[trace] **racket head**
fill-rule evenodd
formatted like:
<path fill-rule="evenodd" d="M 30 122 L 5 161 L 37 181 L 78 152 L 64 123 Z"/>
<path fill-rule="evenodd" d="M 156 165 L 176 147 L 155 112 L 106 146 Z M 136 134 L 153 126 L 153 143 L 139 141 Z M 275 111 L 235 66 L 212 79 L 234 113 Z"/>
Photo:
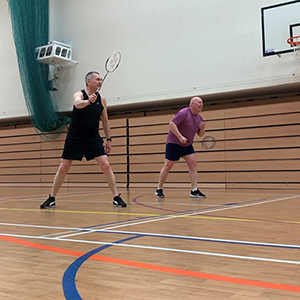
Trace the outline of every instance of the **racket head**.
<path fill-rule="evenodd" d="M 120 63 L 121 59 L 121 53 L 119 51 L 115 51 L 110 54 L 110 55 L 107 59 L 105 63 L 105 67 L 106 71 L 110 73 L 116 70 Z"/>
<path fill-rule="evenodd" d="M 202 143 L 202 147 L 205 149 L 211 149 L 216 145 L 216 141 L 214 137 L 210 136 L 207 136 L 203 138 Z"/>

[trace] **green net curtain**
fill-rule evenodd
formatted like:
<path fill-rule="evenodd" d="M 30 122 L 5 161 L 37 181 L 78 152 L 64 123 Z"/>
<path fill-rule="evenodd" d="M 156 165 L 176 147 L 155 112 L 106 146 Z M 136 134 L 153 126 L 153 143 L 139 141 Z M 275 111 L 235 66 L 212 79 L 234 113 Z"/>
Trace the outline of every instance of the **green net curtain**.
<path fill-rule="evenodd" d="M 32 123 L 39 133 L 61 132 L 65 126 L 69 123 L 70 119 L 57 113 L 56 108 L 52 100 L 51 95 L 47 88 L 49 65 L 40 64 L 36 59 L 36 47 L 48 44 L 49 28 L 49 0 L 7 0 L 9 7 L 11 19 L 13 35 L 17 56 L 19 70 L 24 96 L 29 114 L 31 118 Z"/>

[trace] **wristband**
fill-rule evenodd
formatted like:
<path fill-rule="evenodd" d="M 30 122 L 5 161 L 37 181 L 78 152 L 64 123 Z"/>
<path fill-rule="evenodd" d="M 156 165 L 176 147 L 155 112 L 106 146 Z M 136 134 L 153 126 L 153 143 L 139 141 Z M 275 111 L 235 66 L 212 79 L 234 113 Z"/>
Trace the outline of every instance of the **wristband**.
<path fill-rule="evenodd" d="M 106 141 L 112 141 L 112 138 L 106 138 Z"/>

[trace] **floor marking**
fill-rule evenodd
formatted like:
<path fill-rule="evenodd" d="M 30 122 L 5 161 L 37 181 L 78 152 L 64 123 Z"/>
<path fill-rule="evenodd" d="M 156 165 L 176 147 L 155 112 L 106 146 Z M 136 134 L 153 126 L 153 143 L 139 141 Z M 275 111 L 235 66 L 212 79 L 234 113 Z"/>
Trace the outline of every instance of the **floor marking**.
<path fill-rule="evenodd" d="M 37 195 L 32 195 L 8 197 L 4 197 L 0 198 L 0 201 L 3 202 L 8 202 L 21 201 L 19 200 L 26 201 L 33 201 L 37 200 L 34 198 L 47 198 L 44 196 L 39 195 L 41 194 L 35 194 Z M 94 191 L 96 192 L 92 192 L 86 193 L 88 192 L 69 193 L 60 193 L 60 198 L 67 197 L 69 197 L 81 195 L 81 196 L 86 195 L 91 195 L 98 194 L 102 195 L 107 194 L 111 194 L 110 192 L 106 192 Z M 82 200 L 82 202 L 85 202 L 85 200 Z M 72 201 L 74 200 L 69 200 Z M 66 201 L 65 199 L 64 201 Z"/>
<path fill-rule="evenodd" d="M 62 281 L 63 289 L 65 297 L 68 300 L 83 300 L 79 294 L 75 282 L 76 275 L 79 269 L 87 260 L 91 258 L 91 256 L 95 255 L 100 251 L 102 251 L 112 246 L 108 245 L 105 245 L 98 248 L 94 249 L 86 253 L 78 258 L 70 265 L 69 266 L 64 273 Z M 122 242 L 138 238 L 141 236 L 137 235 L 139 236 L 135 236 L 123 239 L 115 242 L 116 243 L 122 243 Z"/>
<path fill-rule="evenodd" d="M 168 267 L 160 266 L 147 263 L 143 263 L 121 259 L 109 257 L 98 255 L 92 255 L 90 259 L 104 262 L 117 264 L 132 267 L 140 268 L 146 270 L 152 270 L 171 274 L 191 277 L 224 282 L 258 287 L 263 288 L 267 288 L 277 290 L 289 291 L 294 292 L 300 292 L 300 286 L 298 286 L 259 281 L 255 280 L 251 280 L 234 277 L 225 276 L 206 273 L 194 271 L 185 270 Z M 43 245 L 14 238 L 13 237 L 0 235 L 0 239 L 11 242 L 43 250 L 50 251 L 63 254 L 75 256 L 82 256 L 86 254 L 81 252 Z"/>
<path fill-rule="evenodd" d="M 250 219 L 246 218 L 244 219 L 235 217 L 225 216 L 208 215 L 210 214 L 203 216 L 205 217 L 213 217 L 223 219 L 233 220 L 240 221 L 247 221 L 268 223 L 283 224 L 289 224 L 296 225 L 300 225 L 300 221 L 294 221 L 274 220 L 258 219 L 252 218 Z"/>
<path fill-rule="evenodd" d="M 166 215 L 165 217 L 161 218 L 147 220 L 129 224 L 130 225 L 119 225 L 112 227 L 106 229 L 109 230 L 123 227 L 128 226 L 138 225 L 152 222 L 166 220 L 174 218 L 182 217 L 191 216 L 219 211 L 236 209 L 237 208 L 242 208 L 252 206 L 275 202 L 299 197 L 299 193 L 298 195 L 293 195 L 289 196 L 279 197 L 268 199 L 263 199 L 258 201 L 256 200 L 247 202 L 243 204 L 243 203 L 237 205 L 223 206 L 222 206 L 218 208 L 207 210 L 200 210 L 189 213 L 181 214 L 180 213 L 176 215 Z"/>
<path fill-rule="evenodd" d="M 182 216 L 185 218 L 197 218 L 201 219 L 222 220 L 234 221 L 249 222 L 259 222 L 276 223 L 293 224 L 297 225 L 300 224 L 300 221 L 283 221 L 285 220 L 279 221 L 266 220 L 256 219 L 242 218 L 223 216 L 216 216 L 205 215 L 201 216 Z M 107 212 L 99 211 L 95 212 L 91 211 L 72 211 L 66 210 L 50 209 L 46 212 L 53 213 L 70 213 L 89 214 L 112 215 L 136 216 L 140 216 L 151 217 L 161 216 L 161 214 L 157 214 L 135 213 L 129 213 L 111 212 Z M 41 209 L 31 209 L 11 208 L 0 208 L 0 210 L 9 211 L 16 211 L 37 212 L 41 212 Z M 208 212 L 204 211 L 203 213 L 204 215 Z"/>
<path fill-rule="evenodd" d="M 37 209 L 28 209 L 22 208 L 24 209 L 18 208 L 0 208 L 0 210 L 13 211 L 25 211 L 30 212 L 57 213 L 70 213 L 87 214 L 91 214 L 110 215 L 119 215 L 132 216 L 130 215 L 137 216 L 158 216 L 161 214 L 153 214 L 139 213 L 135 213 L 117 212 L 119 211 L 114 212 L 110 212 L 92 211 L 84 211 L 60 210 L 53 208 L 45 210 Z"/>
<path fill-rule="evenodd" d="M 5 223 L 0 223 L 0 225 L 14 226 L 19 227 L 39 228 L 54 229 L 59 229 L 68 230 L 68 232 L 72 232 L 76 231 L 86 233 L 109 233 L 116 234 L 139 235 L 153 237 L 155 237 L 181 239 L 200 241 L 209 242 L 215 242 L 237 244 L 241 245 L 260 246 L 268 247 L 283 248 L 300 249 L 300 245 L 270 243 L 256 242 L 239 240 L 225 239 L 218 239 L 214 238 L 191 236 L 177 235 L 154 233 L 143 232 L 127 231 L 122 231 L 102 229 L 95 229 L 87 227 L 86 228 L 68 227 L 51 226 L 37 225 L 19 224 Z M 33 238 L 52 238 L 48 235 L 44 235 L 42 236 L 30 236 Z M 66 236 L 61 236 L 59 237 L 52 237 L 53 240 L 63 239 Z M 0 233 L 2 235 L 6 235 L 6 233 Z M 24 237 L 21 234 L 20 237 Z"/>
<path fill-rule="evenodd" d="M 295 194 L 297 195 L 293 195 L 268 199 L 263 199 L 258 201 L 256 200 L 236 205 L 224 206 L 217 208 L 209 210 L 205 209 L 193 211 L 189 214 L 179 213 L 176 215 L 171 215 L 143 214 L 132 214 L 135 215 L 150 216 L 154 218 L 144 220 L 134 221 L 129 221 L 124 224 L 119 224 L 115 226 L 106 228 L 106 230 L 110 230 L 125 227 L 153 222 L 171 219 L 181 217 L 189 217 L 201 214 L 233 209 L 269 203 L 280 201 L 288 199 L 295 198 L 299 196 L 299 194 Z M 108 214 L 116 214 L 113 212 L 91 212 L 89 213 Z M 46 210 L 51 211 L 54 213 L 58 210 Z M 117 213 L 120 214 L 124 214 L 128 215 L 128 213 Z M 74 233 L 72 233 L 72 236 L 77 235 Z M 77 233 L 78 235 L 84 233 Z M 62 212 L 61 210 L 57 212 Z M 81 213 L 83 212 L 78 212 Z"/>
<path fill-rule="evenodd" d="M 41 236 L 22 235 L 16 234 L 6 234 L 0 233 L 0 239 L 5 239 L 2 237 L 20 238 L 25 239 L 23 238 L 46 240 L 51 240 L 68 242 L 83 243 L 87 244 L 104 245 L 108 245 L 126 247 L 130 248 L 147 249 L 163 251 L 175 252 L 184 253 L 204 255 L 211 256 L 223 257 L 239 259 L 260 261 L 280 263 L 300 265 L 300 261 L 286 260 L 268 258 L 252 257 L 219 253 L 200 251 L 188 250 L 171 248 L 159 247 L 131 244 L 118 244 L 109 242 L 105 242 L 86 240 L 79 240 L 63 238 L 58 239 Z"/>
<path fill-rule="evenodd" d="M 193 215 L 188 214 L 181 217 L 194 218 L 219 219 L 227 220 L 230 218 L 219 216 L 221 217 L 213 216 L 194 216 L 198 214 L 203 214 L 225 210 L 250 206 L 268 203 L 285 200 L 296 198 L 300 196 L 299 194 L 292 195 L 281 197 L 266 199 L 249 201 L 249 202 L 230 205 L 231 206 L 226 206 L 225 204 L 217 206 L 216 205 L 215 209 L 207 210 L 209 209 L 193 210 L 196 213 Z M 151 217 L 162 216 L 159 214 L 131 213 L 121 212 L 110 212 L 88 211 L 76 211 L 66 210 L 50 209 L 46 212 L 53 213 L 68 213 L 91 214 L 99 214 L 104 215 L 106 214 L 111 215 L 115 214 L 119 215 L 140 216 L 147 216 Z M 231 218 L 229 219 L 237 221 L 258 222 L 270 222 L 269 220 L 263 221 L 265 220 L 259 220 L 243 218 Z M 0 210 L 25 211 L 42 211 L 39 209 L 31 209 L 9 208 L 0 208 Z M 281 222 L 293 224 L 300 224 L 300 222 L 296 221 L 281 221 Z M 183 212 L 177 212 L 180 213 L 185 213 Z"/>
<path fill-rule="evenodd" d="M 200 210 L 193 211 L 190 213 L 179 213 L 176 215 L 162 215 L 158 216 L 156 215 L 150 214 L 150 216 L 154 216 L 154 218 L 147 219 L 145 220 L 133 221 L 131 222 L 129 221 L 124 224 L 119 224 L 115 226 L 106 228 L 106 230 L 110 230 L 125 227 L 144 224 L 152 222 L 161 221 L 163 221 L 180 217 L 188 217 L 197 215 L 207 213 L 226 210 L 251 206 L 269 203 L 280 201 L 297 197 L 299 196 L 299 194 L 295 194 L 297 195 L 294 195 L 279 197 L 268 199 L 256 200 L 247 202 L 243 204 L 243 203 L 236 205 L 225 206 L 221 206 L 221 207 L 209 210 Z M 65 235 L 64 237 L 79 235 L 80 235 L 88 233 L 89 232 L 81 233 L 83 232 L 77 233 L 72 232 L 70 235 Z M 112 212 L 108 212 L 108 214 L 115 214 Z M 100 213 L 98 212 L 90 212 L 93 213 Z M 141 215 L 145 216 L 145 214 Z M 57 210 L 53 211 L 56 212 Z M 120 213 L 123 214 L 125 213 Z"/>
<path fill-rule="evenodd" d="M 283 290 L 287 291 L 300 292 L 300 287 L 296 286 L 264 282 L 217 275 L 171 268 L 143 263 L 135 262 L 119 259 L 110 258 L 97 255 L 94 255 L 90 258 L 106 262 L 120 264 L 145 269 L 180 275 L 220 281 L 254 286 L 273 289 Z M 118 246 L 148 249 L 162 251 L 168 251 L 197 254 L 202 255 L 208 255 L 232 258 L 263 261 L 279 263 L 296 264 L 300 264 L 300 261 L 284 260 L 266 258 L 238 256 L 220 253 L 214 253 L 188 250 L 157 247 L 152 247 L 126 244 L 108 243 L 96 241 L 77 240 L 61 238 L 31 237 L 32 238 L 48 240 L 58 240 L 70 242 L 97 244 L 101 244 L 107 246 Z M 296 196 L 288 197 L 290 198 L 285 197 L 261 200 L 257 201 L 257 200 L 245 203 L 235 205 L 231 205 L 227 207 L 217 207 L 214 209 L 208 210 L 194 211 L 189 213 L 183 212 L 177 215 L 154 215 L 148 216 L 152 220 L 129 220 L 127 224 L 122 224 L 105 226 L 101 231 L 117 228 L 135 225 L 143 224 L 146 222 L 151 222 L 171 219 L 181 217 L 200 217 L 196 215 L 207 213 L 211 211 L 218 211 L 244 207 L 268 203 L 289 199 Z M 32 247 L 36 247 L 40 249 L 57 252 L 55 250 L 60 248 L 50 247 L 51 250 L 46 246 L 30 242 L 21 241 L 21 244 Z M 6 235 L 6 238 L 2 235 L 0 238 L 6 240 L 10 238 L 16 240 L 12 237 L 17 235 Z M 20 236 L 23 238 L 30 238 L 30 236 Z M 61 249 L 63 252 L 58 253 L 62 253 L 69 250 Z M 123 234 L 127 234 L 122 231 L 119 231 Z M 17 241 L 9 240 L 11 242 L 15 242 Z M 79 256 L 86 255 L 84 253 Z M 89 232 L 88 230 L 83 233 Z M 47 247 L 48 249 L 42 248 Z"/>
<path fill-rule="evenodd" d="M 236 206 L 248 204 L 253 203 L 258 203 L 262 201 L 266 201 L 271 200 L 281 199 L 285 198 L 286 199 L 290 199 L 300 197 L 300 194 L 291 194 L 293 195 L 289 195 L 281 196 L 281 197 L 261 199 L 248 201 L 243 203 L 230 203 L 219 205 L 218 206 Z M 135 197 L 132 201 L 137 204 L 142 206 L 154 209 L 163 210 L 167 210 L 169 209 L 161 208 L 156 206 L 152 206 L 144 204 L 148 202 L 138 202 L 137 199 L 145 196 L 146 195 L 142 195 Z M 177 212 L 179 211 L 169 210 L 171 212 Z M 200 198 L 198 201 L 203 199 Z M 163 204 L 163 199 L 162 202 Z M 196 197 L 195 199 L 197 199 Z"/>
<path fill-rule="evenodd" d="M 175 235 L 163 234 L 155 233 L 137 232 L 125 231 L 99 230 L 102 232 L 106 233 L 128 234 L 133 235 L 137 235 L 139 234 L 143 236 L 157 237 L 168 238 L 183 239 L 199 241 L 210 242 L 214 242 L 227 243 L 243 245 L 258 246 L 270 247 L 283 248 L 300 249 L 300 245 L 283 244 L 271 243 L 253 242 L 249 241 L 235 240 L 225 239 L 221 239 L 202 237 L 189 236 Z"/>

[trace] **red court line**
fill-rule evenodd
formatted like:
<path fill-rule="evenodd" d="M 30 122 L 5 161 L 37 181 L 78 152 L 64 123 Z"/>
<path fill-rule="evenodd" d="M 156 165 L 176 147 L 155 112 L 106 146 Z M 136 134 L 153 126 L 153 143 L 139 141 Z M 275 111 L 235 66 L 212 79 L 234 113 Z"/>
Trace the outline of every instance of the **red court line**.
<path fill-rule="evenodd" d="M 290 285 L 259 281 L 219 275 L 212 274 L 185 270 L 168 267 L 161 266 L 138 262 L 115 258 L 108 257 L 99 255 L 94 255 L 89 258 L 91 259 L 111 263 L 133 267 L 150 270 L 179 275 L 185 276 L 225 282 L 238 284 L 258 287 L 272 289 L 277 290 L 281 290 L 295 292 L 300 292 L 300 286 L 296 286 Z M 0 239 L 10 242 L 30 247 L 44 250 L 63 254 L 75 256 L 79 257 L 85 254 L 84 252 L 80 252 L 66 249 L 49 246 L 27 241 L 22 240 L 7 236 L 0 235 Z"/>

